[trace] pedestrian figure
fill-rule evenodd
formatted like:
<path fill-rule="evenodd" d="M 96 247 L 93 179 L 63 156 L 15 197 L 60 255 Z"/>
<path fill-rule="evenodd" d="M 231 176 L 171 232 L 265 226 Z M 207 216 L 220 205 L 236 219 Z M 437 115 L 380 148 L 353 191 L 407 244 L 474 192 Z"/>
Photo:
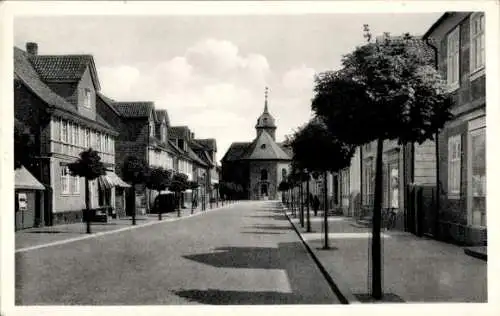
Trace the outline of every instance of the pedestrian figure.
<path fill-rule="evenodd" d="M 320 203 L 319 199 L 317 195 L 315 195 L 313 199 L 313 205 L 314 215 L 317 216 L 318 211 Z"/>

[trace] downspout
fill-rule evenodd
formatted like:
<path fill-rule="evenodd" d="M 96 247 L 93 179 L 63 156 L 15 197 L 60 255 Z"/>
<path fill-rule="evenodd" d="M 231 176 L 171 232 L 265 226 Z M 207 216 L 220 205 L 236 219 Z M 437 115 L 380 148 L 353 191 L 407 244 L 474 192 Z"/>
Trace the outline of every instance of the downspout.
<path fill-rule="evenodd" d="M 435 132 L 435 141 L 436 163 L 436 200 L 435 204 L 436 204 L 435 220 L 434 235 L 438 232 L 438 223 L 440 207 L 441 186 L 440 179 L 439 156 L 439 132 Z M 426 38 L 425 41 L 428 46 L 434 51 L 434 67 L 438 72 L 438 48 L 432 44 L 429 38 Z"/>

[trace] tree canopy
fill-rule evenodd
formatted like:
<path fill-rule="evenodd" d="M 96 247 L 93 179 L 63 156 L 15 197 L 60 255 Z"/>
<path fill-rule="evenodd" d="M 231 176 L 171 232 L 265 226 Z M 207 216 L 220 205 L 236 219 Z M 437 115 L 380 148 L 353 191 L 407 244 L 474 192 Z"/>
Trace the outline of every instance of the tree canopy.
<path fill-rule="evenodd" d="M 175 173 L 169 186 L 169 190 L 173 192 L 178 192 L 176 193 L 182 192 L 188 189 L 188 177 L 186 174 L 180 173 Z"/>
<path fill-rule="evenodd" d="M 163 191 L 167 189 L 171 182 L 173 173 L 172 170 L 168 170 L 161 167 L 153 167 L 150 171 L 147 178 L 146 185 L 147 188 L 152 190 L 159 191 Z"/>
<path fill-rule="evenodd" d="M 432 139 L 434 135 L 450 117 L 451 99 L 446 91 L 446 86 L 438 73 L 431 65 L 429 55 L 421 46 L 415 44 L 417 40 L 407 35 L 403 40 L 393 43 L 390 39 L 357 47 L 353 52 L 343 57 L 341 70 L 323 72 L 316 76 L 312 109 L 319 116 L 324 118 L 331 133 L 346 143 L 361 145 L 376 139 L 397 139 L 399 143 L 414 142 L 421 143 L 428 139 Z"/>
<path fill-rule="evenodd" d="M 124 162 L 123 167 L 123 180 L 133 185 L 143 183 L 145 183 L 147 180 L 149 172 L 148 167 L 145 162 L 145 161 L 134 156 L 127 156 Z"/>
<path fill-rule="evenodd" d="M 91 148 L 88 149 L 80 153 L 80 158 L 75 162 L 69 164 L 68 167 L 72 175 L 86 178 L 88 180 L 93 180 L 97 178 L 102 175 L 106 175 L 106 170 L 104 165 L 101 161 L 101 159 L 97 151 L 96 151 Z"/>
<path fill-rule="evenodd" d="M 23 123 L 15 118 L 14 125 L 14 168 L 17 169 L 23 165 L 28 168 L 36 162 L 34 158 L 36 153 L 35 146 L 34 137 L 30 132 L 28 127 Z"/>
<path fill-rule="evenodd" d="M 278 187 L 278 190 L 281 191 L 286 191 L 290 188 L 289 184 L 286 180 L 282 180 L 284 181 L 281 181 Z"/>
<path fill-rule="evenodd" d="M 342 142 L 329 132 L 327 127 L 320 118 L 316 117 L 297 131 L 292 142 L 292 146 L 294 154 L 293 158 L 300 167 L 313 172 L 313 176 L 317 179 L 319 173 L 326 171 L 337 171 L 350 165 L 350 162 L 354 152 L 354 146 Z"/>

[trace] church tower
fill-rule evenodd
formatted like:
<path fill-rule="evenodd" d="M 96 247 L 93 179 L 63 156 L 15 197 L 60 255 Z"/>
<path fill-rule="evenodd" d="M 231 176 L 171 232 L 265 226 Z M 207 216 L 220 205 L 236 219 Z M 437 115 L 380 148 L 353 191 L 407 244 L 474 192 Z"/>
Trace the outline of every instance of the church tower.
<path fill-rule="evenodd" d="M 275 133 L 276 129 L 275 120 L 268 110 L 268 87 L 266 87 L 265 90 L 265 101 L 264 110 L 257 120 L 257 123 L 255 127 L 257 133 L 257 137 L 264 131 L 265 131 L 271 136 L 274 141 L 275 139 Z"/>

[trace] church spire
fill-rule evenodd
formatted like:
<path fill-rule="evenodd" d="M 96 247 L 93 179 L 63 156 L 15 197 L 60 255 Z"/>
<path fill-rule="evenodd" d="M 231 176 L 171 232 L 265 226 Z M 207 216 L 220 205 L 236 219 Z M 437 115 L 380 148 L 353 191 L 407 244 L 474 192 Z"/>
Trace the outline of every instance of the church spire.
<path fill-rule="evenodd" d="M 269 90 L 267 86 L 265 88 L 265 102 L 264 113 L 269 113 L 268 110 L 268 90 Z"/>

